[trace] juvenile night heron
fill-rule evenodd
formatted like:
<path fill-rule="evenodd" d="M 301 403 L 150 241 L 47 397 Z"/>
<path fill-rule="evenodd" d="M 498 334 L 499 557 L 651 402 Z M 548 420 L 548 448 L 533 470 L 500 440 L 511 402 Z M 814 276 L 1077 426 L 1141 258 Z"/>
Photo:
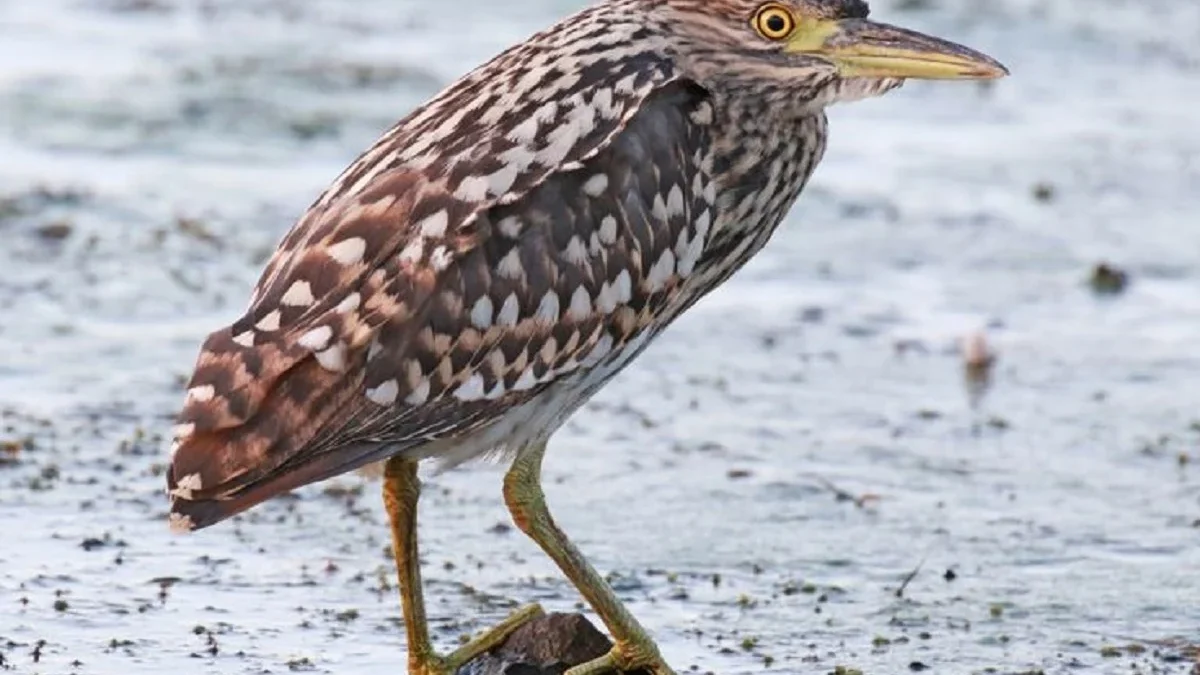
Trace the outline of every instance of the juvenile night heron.
<path fill-rule="evenodd" d="M 652 641 L 550 517 L 539 482 L 546 442 L 563 421 L 647 346 L 672 320 L 739 269 L 765 244 L 805 184 L 826 149 L 826 105 L 885 93 L 908 79 L 991 79 L 1007 73 L 994 59 L 953 43 L 870 21 L 863 0 L 606 0 L 530 38 L 468 74 L 398 123 L 343 173 L 285 237 L 262 275 L 245 316 L 206 339 L 178 423 L 168 483 L 175 529 L 201 529 L 288 490 L 386 458 L 384 501 L 391 521 L 412 675 L 445 675 L 494 645 L 541 609 L 529 607 L 448 657 L 434 653 L 425 622 L 416 542 L 417 462 L 429 458 L 452 464 L 491 454 L 511 459 L 503 493 L 514 520 L 561 568 L 613 633 L 615 647 L 606 656 L 568 671 L 577 675 L 648 668 L 659 675 L 671 672 Z"/>

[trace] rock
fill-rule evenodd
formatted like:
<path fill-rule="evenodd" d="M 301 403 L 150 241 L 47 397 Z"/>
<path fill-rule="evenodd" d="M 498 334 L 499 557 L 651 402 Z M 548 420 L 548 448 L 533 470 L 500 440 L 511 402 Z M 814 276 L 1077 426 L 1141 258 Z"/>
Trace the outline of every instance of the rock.
<path fill-rule="evenodd" d="M 534 619 L 517 629 L 502 645 L 491 652 L 475 659 L 459 669 L 457 675 L 561 675 L 567 669 L 604 655 L 612 646 L 611 641 L 580 614 L 551 613 Z M 637 675 L 650 675 L 645 671 L 637 671 Z"/>
<path fill-rule="evenodd" d="M 1094 266 L 1089 278 L 1089 284 L 1096 295 L 1117 295 L 1123 293 L 1129 285 L 1129 276 L 1127 272 L 1120 268 L 1106 262 L 1102 262 Z"/>

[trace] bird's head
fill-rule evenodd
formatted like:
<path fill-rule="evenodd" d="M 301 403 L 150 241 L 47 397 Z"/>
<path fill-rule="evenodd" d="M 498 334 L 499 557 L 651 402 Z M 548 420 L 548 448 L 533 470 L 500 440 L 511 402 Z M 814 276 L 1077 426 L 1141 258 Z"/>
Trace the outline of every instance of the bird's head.
<path fill-rule="evenodd" d="M 864 0 L 657 0 L 651 10 L 665 30 L 682 66 L 701 84 L 733 93 L 754 93 L 804 102 L 808 108 L 880 94 L 910 79 L 979 80 L 1001 78 L 1009 73 L 998 61 L 967 47 L 922 33 L 868 20 L 869 7 Z"/>

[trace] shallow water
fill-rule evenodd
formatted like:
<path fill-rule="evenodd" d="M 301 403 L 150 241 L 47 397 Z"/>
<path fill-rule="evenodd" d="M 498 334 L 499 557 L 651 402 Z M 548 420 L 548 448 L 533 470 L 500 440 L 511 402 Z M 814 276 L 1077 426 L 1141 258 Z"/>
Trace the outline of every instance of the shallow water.
<path fill-rule="evenodd" d="M 559 520 L 653 631 L 677 669 L 746 673 L 829 673 L 839 664 L 869 672 L 1193 672 L 1200 635 L 1200 354 L 1200 143 L 1193 103 L 1200 98 L 1200 6 L 1182 1 L 875 2 L 878 17 L 965 41 L 1002 59 L 1015 76 L 992 87 L 913 84 L 880 100 L 834 109 L 830 151 L 789 222 L 756 262 L 678 323 L 558 435 L 547 463 L 547 491 Z M 355 475 L 303 490 L 194 537 L 168 536 L 162 490 L 165 433 L 202 336 L 239 312 L 265 255 L 302 209 L 386 125 L 470 66 L 578 5 L 566 0 L 499 4 L 475 0 L 438 12 L 422 1 L 44 0 L 0 6 L 0 523 L 0 668 L 23 673 L 132 673 L 399 672 L 404 652 L 376 484 Z M 506 526 L 497 467 L 478 465 L 430 478 L 421 527 L 431 614 L 443 646 L 532 599 L 568 612 L 578 597 L 530 543 Z M 960 340 L 982 330 L 999 356 L 988 393 L 973 407 L 964 382 Z M 1099 298 L 1085 282 L 1099 260 L 1121 265 L 1133 280 L 1123 294 Z M 834 488 L 866 501 L 837 500 Z"/>

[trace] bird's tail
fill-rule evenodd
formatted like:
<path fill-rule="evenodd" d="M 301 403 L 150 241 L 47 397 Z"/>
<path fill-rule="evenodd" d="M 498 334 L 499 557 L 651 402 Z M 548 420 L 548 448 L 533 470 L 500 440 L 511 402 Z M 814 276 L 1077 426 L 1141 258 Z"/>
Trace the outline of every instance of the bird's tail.
<path fill-rule="evenodd" d="M 167 489 L 171 500 L 170 521 L 173 531 L 188 531 L 206 527 L 241 512 L 273 496 L 377 460 L 377 447 L 339 448 L 337 453 L 321 453 L 321 439 L 335 428 L 351 401 L 361 369 L 333 372 L 322 367 L 306 350 L 286 350 L 274 342 L 250 347 L 235 341 L 230 328 L 211 335 L 202 349 L 175 432 L 172 458 L 167 475 Z"/>

